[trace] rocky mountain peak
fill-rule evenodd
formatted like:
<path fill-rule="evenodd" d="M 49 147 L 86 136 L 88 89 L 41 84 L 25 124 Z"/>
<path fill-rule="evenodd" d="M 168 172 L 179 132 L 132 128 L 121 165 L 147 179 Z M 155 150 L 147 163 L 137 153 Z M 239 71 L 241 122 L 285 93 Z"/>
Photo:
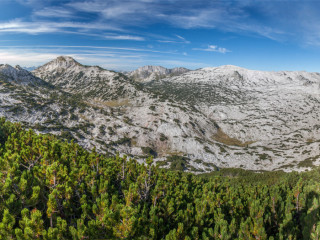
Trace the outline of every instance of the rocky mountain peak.
<path fill-rule="evenodd" d="M 86 95 L 87 97 L 94 98 L 100 97 L 104 99 L 114 98 L 124 92 L 129 92 L 134 91 L 134 87 L 129 83 L 125 77 L 118 73 L 104 69 L 98 66 L 91 66 L 83 65 L 79 63 L 71 57 L 65 56 L 60 56 L 52 61 L 32 71 L 34 75 L 55 86 L 63 88 L 67 92 L 81 94 L 79 93 Z"/>
<path fill-rule="evenodd" d="M 179 73 L 180 74 L 185 73 L 191 70 L 188 69 L 183 67 L 177 67 L 172 69 L 171 68 L 171 73 Z"/>
<path fill-rule="evenodd" d="M 11 67 L 13 66 L 6 64 L 2 64 L 4 65 L 0 65 L 0 73 L 5 75 L 15 80 L 20 77 L 23 76 L 27 76 L 32 75 L 28 71 L 23 69 L 18 65 L 14 67 Z"/>
<path fill-rule="evenodd" d="M 0 74 L 4 75 L 9 80 L 24 84 L 36 84 L 43 83 L 42 80 L 41 80 L 37 78 L 28 71 L 22 68 L 18 65 L 17 65 L 14 67 L 10 66 L 12 65 L 5 64 L 1 64 L 0 67 Z"/>
<path fill-rule="evenodd" d="M 127 75 L 133 78 L 138 81 L 141 81 L 146 82 L 163 78 L 170 76 L 177 75 L 190 71 L 189 69 L 183 68 L 181 67 L 170 69 L 160 66 L 156 66 L 148 65 L 139 68 L 133 71 L 128 73 Z"/>
<path fill-rule="evenodd" d="M 60 69 L 65 69 L 76 66 L 81 66 L 81 64 L 76 61 L 76 60 L 69 56 L 60 56 L 46 64 L 39 68 L 46 68 L 47 70 Z"/>
<path fill-rule="evenodd" d="M 48 72 L 61 72 L 66 70 L 67 69 L 72 69 L 81 66 L 83 66 L 71 57 L 67 56 L 60 56 L 55 59 L 39 67 L 32 71 L 34 73 L 45 71 Z"/>
<path fill-rule="evenodd" d="M 24 70 L 20 65 L 16 65 L 15 68 L 15 69 L 20 70 Z"/>
<path fill-rule="evenodd" d="M 148 66 L 144 66 L 139 68 L 134 71 L 139 72 L 143 72 L 154 73 L 154 72 L 158 73 L 165 74 L 169 72 L 169 69 L 166 68 L 161 66 L 157 66 L 147 65 Z"/>

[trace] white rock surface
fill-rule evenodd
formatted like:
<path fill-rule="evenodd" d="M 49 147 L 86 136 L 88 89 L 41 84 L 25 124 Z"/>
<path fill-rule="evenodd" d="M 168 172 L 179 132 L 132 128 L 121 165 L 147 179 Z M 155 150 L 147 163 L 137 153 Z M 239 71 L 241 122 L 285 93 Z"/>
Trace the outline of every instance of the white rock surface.
<path fill-rule="evenodd" d="M 154 80 L 158 80 L 166 77 L 179 75 L 189 71 L 191 70 L 185 68 L 179 67 L 171 69 L 168 69 L 161 66 L 153 66 L 147 65 L 149 66 L 144 66 L 137 69 L 131 72 L 128 72 L 126 75 L 130 77 L 139 82 L 149 82 Z"/>
<path fill-rule="evenodd" d="M 274 170 L 281 169 L 287 171 L 296 170 L 301 171 L 320 164 L 320 117 L 320 74 L 304 72 L 273 72 L 253 71 L 234 66 L 224 66 L 191 71 L 172 77 L 150 81 L 148 74 L 141 83 L 132 81 L 121 74 L 96 67 L 84 66 L 69 57 L 60 57 L 33 71 L 34 76 L 27 71 L 5 65 L 0 65 L 1 82 L 0 87 L 0 116 L 6 116 L 9 120 L 23 122 L 26 126 L 37 127 L 39 131 L 60 134 L 70 133 L 82 146 L 89 149 L 95 146 L 98 151 L 127 154 L 143 159 L 144 153 L 142 147 L 149 147 L 157 152 L 156 160 L 162 160 L 171 155 L 185 156 L 189 159 L 187 169 L 193 171 L 210 171 L 217 167 L 237 167 L 256 170 Z M 36 88 L 26 83 L 40 80 L 40 78 L 57 87 L 53 90 L 49 85 Z M 144 67 L 146 71 L 167 73 L 164 68 Z"/>

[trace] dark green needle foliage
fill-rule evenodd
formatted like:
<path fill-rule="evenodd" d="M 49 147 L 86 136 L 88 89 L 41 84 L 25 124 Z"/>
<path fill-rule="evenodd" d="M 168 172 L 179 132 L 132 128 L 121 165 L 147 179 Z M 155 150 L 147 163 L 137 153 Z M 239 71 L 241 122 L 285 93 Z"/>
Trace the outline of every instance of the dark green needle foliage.
<path fill-rule="evenodd" d="M 89 152 L 72 142 L 62 141 L 51 135 L 38 135 L 33 132 L 22 129 L 21 125 L 0 120 L 0 239 L 169 239 L 316 239 L 320 239 L 320 177 L 319 168 L 305 173 L 282 173 L 244 174 L 235 170 L 209 176 L 198 176 L 181 172 L 160 169 L 153 165 L 152 158 L 148 158 L 145 165 L 139 164 L 134 160 L 118 157 L 109 158 L 94 152 Z"/>

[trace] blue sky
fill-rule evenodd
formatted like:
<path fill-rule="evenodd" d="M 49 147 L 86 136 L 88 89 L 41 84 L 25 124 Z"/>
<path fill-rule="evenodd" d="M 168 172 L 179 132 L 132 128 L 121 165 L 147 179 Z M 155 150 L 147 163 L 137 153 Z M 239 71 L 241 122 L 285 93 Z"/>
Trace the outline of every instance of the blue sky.
<path fill-rule="evenodd" d="M 276 71 L 281 70 L 303 70 L 320 72 L 320 1 L 299 0 L 301 1 L 265 0 L 220 1 L 210 0 L 197 1 L 185 0 L 138 0 L 132 1 L 108 0 L 0 0 L 0 63 L 17 64 L 28 67 L 41 65 L 60 55 L 70 55 L 83 64 L 96 65 L 115 70 L 131 70 L 144 65 L 160 65 L 171 68 L 181 66 L 193 69 L 204 67 L 231 64 L 251 69 Z"/>

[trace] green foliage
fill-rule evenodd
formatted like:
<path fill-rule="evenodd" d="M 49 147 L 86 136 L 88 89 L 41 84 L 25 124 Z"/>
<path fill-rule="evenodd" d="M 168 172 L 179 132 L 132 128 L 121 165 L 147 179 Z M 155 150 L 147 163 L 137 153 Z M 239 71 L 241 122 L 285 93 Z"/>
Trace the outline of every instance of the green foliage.
<path fill-rule="evenodd" d="M 148 108 L 152 111 L 155 111 L 156 107 L 153 105 L 152 105 Z"/>
<path fill-rule="evenodd" d="M 185 157 L 176 155 L 172 155 L 167 157 L 167 162 L 171 162 L 170 169 L 173 170 L 182 171 L 186 170 L 189 165 L 188 162 L 189 159 Z"/>
<path fill-rule="evenodd" d="M 266 172 L 258 174 L 253 172 L 236 169 L 223 169 L 208 175 L 198 176 L 188 173 L 160 169 L 153 164 L 152 157 L 147 159 L 145 164 L 140 164 L 135 160 L 118 157 L 109 157 L 85 150 L 73 142 L 61 141 L 50 135 L 38 135 L 31 131 L 24 131 L 19 124 L 10 123 L 0 118 L 0 239 L 320 239 L 320 170 L 316 169 L 303 173 Z M 185 167 L 188 162 L 187 157 L 173 156 L 168 159 L 172 163 L 180 161 L 177 168 Z"/>
<path fill-rule="evenodd" d="M 166 136 L 162 133 L 160 135 L 160 139 L 159 137 L 160 141 L 164 141 L 168 140 L 168 137 Z"/>
<path fill-rule="evenodd" d="M 60 135 L 60 138 L 64 140 L 71 141 L 74 139 L 73 135 L 69 132 L 71 131 L 62 131 Z"/>
<path fill-rule="evenodd" d="M 121 138 L 119 140 L 115 141 L 112 142 L 111 145 L 121 145 L 126 144 L 131 145 L 131 138 L 125 137 Z"/>
<path fill-rule="evenodd" d="M 149 147 L 141 147 L 142 152 L 147 155 L 150 156 L 150 155 L 156 157 L 157 156 L 157 152 L 156 151 Z"/>

